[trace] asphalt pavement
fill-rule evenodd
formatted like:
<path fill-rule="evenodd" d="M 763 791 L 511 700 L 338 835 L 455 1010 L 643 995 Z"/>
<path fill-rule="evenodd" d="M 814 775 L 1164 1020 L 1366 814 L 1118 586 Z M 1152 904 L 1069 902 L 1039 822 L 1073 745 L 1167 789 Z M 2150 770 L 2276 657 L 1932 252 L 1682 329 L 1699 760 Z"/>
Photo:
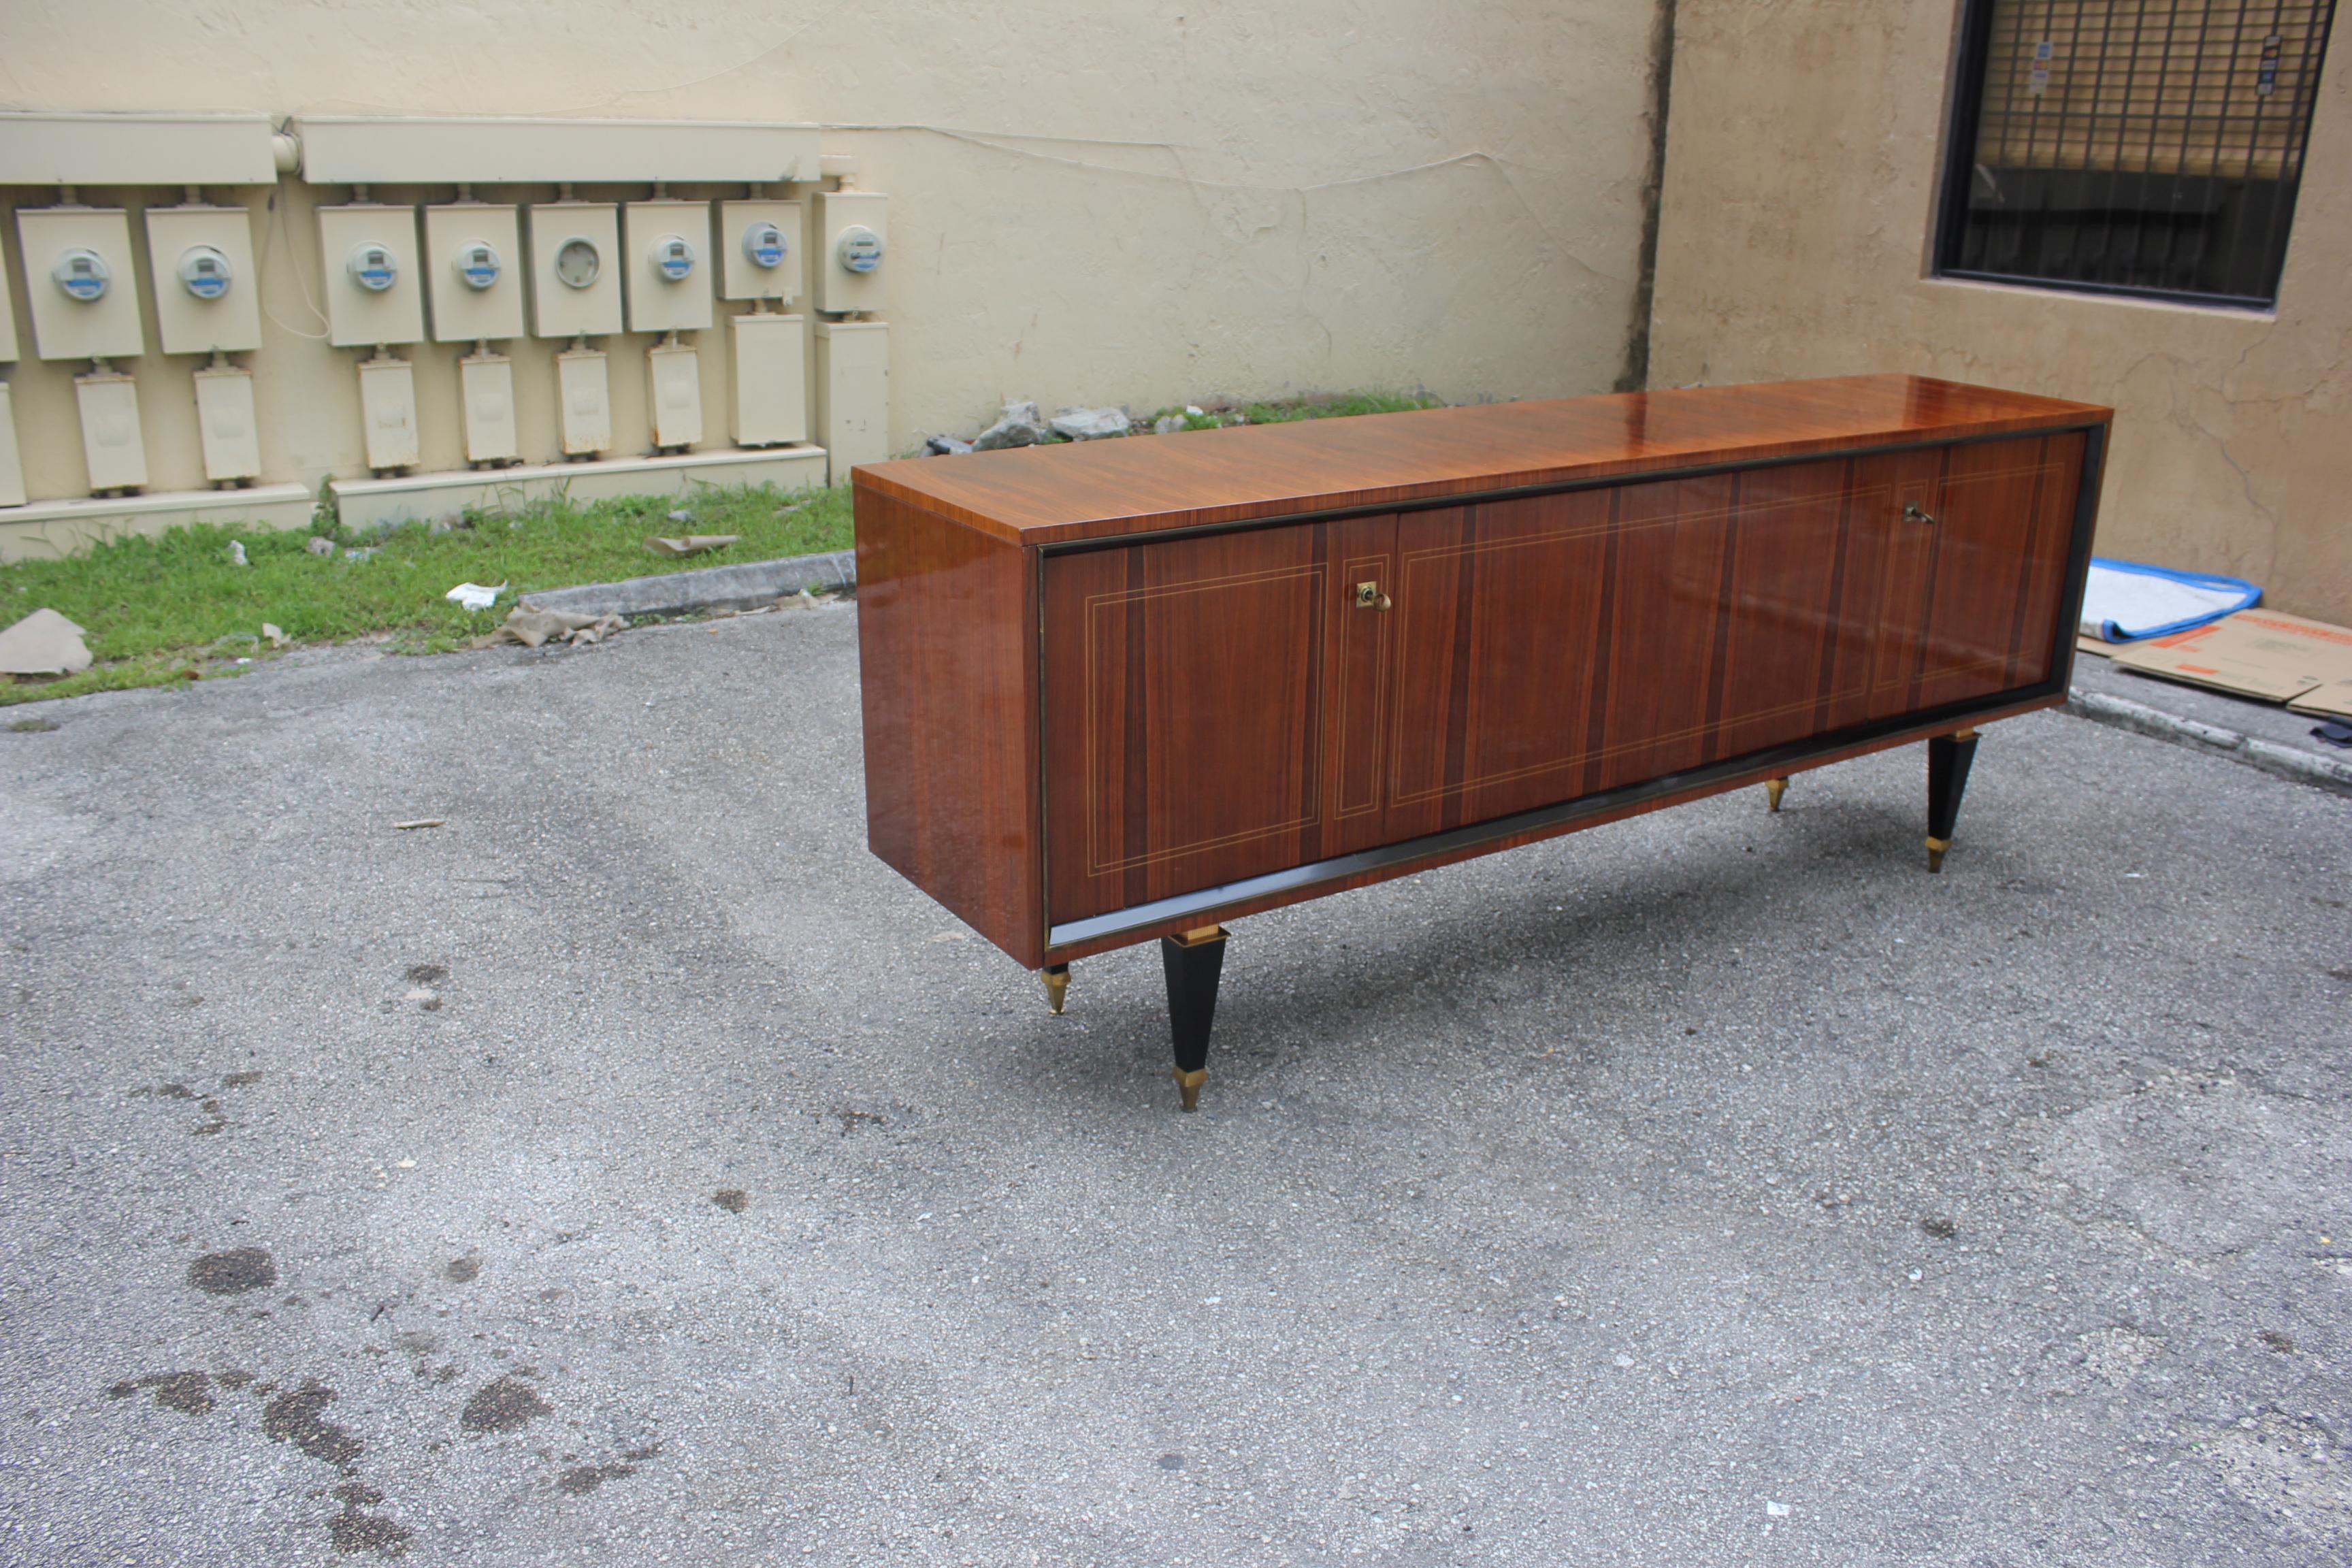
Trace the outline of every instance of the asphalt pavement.
<path fill-rule="evenodd" d="M 1989 726 L 1945 872 L 1924 873 L 1922 747 L 1801 774 L 1776 816 L 1755 789 L 1234 924 L 1202 1110 L 1179 1113 L 1151 948 L 1080 962 L 1061 1018 L 1037 984 L 864 850 L 853 606 L 837 605 L 624 634 L 600 647 L 394 658 L 363 647 L 298 653 L 239 679 L 8 710 L 59 728 L 0 734 L 0 1560 L 11 1564 L 2337 1564 L 2352 1554 L 2351 799 L 2056 711 Z"/>

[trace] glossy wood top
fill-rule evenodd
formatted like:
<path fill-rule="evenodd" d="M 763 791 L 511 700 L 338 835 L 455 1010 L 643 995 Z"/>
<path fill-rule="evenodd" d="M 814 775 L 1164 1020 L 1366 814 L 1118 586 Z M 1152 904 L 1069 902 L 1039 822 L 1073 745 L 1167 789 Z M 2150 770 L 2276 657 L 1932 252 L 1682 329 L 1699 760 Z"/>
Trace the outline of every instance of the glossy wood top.
<path fill-rule="evenodd" d="M 887 462 L 855 468 L 856 484 L 1022 545 L 1047 545 L 1303 512 L 1328 510 L 1794 456 L 2104 425 L 2112 414 L 2103 406 L 1904 374 L 1883 374 L 1446 408 Z"/>

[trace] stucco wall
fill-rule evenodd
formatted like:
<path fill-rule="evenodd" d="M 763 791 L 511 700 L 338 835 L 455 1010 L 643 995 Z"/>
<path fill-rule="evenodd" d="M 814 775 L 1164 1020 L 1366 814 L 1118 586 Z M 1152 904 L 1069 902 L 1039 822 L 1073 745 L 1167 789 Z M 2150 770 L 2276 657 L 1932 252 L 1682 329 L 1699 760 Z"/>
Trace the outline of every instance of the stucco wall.
<path fill-rule="evenodd" d="M 1957 15 L 1952 2 L 1679 0 L 1651 349 L 1652 386 L 1902 369 L 2114 404 L 2117 412 L 2097 539 L 2101 552 L 2245 576 L 2263 584 L 2282 609 L 2352 622 L 2352 39 L 2338 34 L 2326 68 L 2278 308 L 2269 315 L 1931 279 L 1926 275 Z"/>
<path fill-rule="evenodd" d="M 1160 8 L 941 0 L 921 6 L 721 0 L 499 0 L 331 5 L 302 0 L 160 6 L 144 0 L 14 0 L 0 16 L 0 104 L 16 109 L 605 116 L 823 122 L 825 151 L 856 155 L 861 186 L 891 195 L 893 446 L 983 424 L 1003 396 L 1153 407 L 1210 394 L 1423 384 L 1447 397 L 1553 395 L 1609 389 L 1624 374 L 1636 340 L 1654 7 L 1621 0 L 1438 7 L 1401 0 L 1184 0 Z M 285 184 L 263 263 L 268 338 L 256 365 L 268 479 L 308 481 L 362 469 L 353 352 L 314 342 L 320 261 L 310 189 Z M 26 363 L 10 371 L 35 497 L 79 494 L 84 480 L 66 367 Z M 202 485 L 188 378 L 193 360 L 126 363 L 140 376 L 153 489 Z M 455 347 L 416 349 L 427 468 L 458 465 Z M 553 342 L 513 343 L 527 458 L 554 457 Z M 643 338 L 611 340 L 618 450 L 643 451 Z M 707 427 L 720 445 L 726 426 L 722 360 L 705 353 Z M 177 200 L 177 193 L 90 190 L 85 200 Z M 377 190 L 379 199 L 448 200 L 451 192 Z M 50 192 L 3 191 L 0 203 L 46 204 Z"/>

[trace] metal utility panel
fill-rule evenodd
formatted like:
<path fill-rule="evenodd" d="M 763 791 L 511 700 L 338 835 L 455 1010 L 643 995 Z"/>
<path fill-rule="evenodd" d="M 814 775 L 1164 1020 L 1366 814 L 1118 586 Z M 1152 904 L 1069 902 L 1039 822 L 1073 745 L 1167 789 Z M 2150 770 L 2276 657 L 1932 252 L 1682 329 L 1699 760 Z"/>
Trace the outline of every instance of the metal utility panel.
<path fill-rule="evenodd" d="M 194 378 L 205 468 L 208 479 L 217 483 L 257 478 L 261 470 L 257 439 L 253 374 L 241 368 L 197 370 Z"/>
<path fill-rule="evenodd" d="M 568 457 L 590 456 L 608 450 L 612 445 L 612 423 L 607 358 L 604 351 L 583 349 L 564 352 L 557 356 L 562 449 Z"/>
<path fill-rule="evenodd" d="M 148 479 L 134 379 L 116 372 L 77 376 L 75 383 L 90 490 L 95 491 L 134 489 L 143 487 Z"/>
<path fill-rule="evenodd" d="M 321 208 L 318 212 L 331 342 L 336 346 L 373 346 L 413 343 L 424 341 L 424 309 L 415 211 L 411 207 L 373 204 Z"/>
<path fill-rule="evenodd" d="M 0 508 L 24 505 L 27 499 L 24 487 L 21 461 L 14 421 L 10 387 L 6 382 L 0 382 Z"/>
<path fill-rule="evenodd" d="M 482 203 L 465 203 L 425 208 L 423 268 L 430 299 L 433 337 L 443 342 L 510 339 L 523 336 L 523 263 L 517 206 Z"/>
<path fill-rule="evenodd" d="M 0 185 L 144 185 L 156 186 L 273 184 L 278 177 L 278 150 L 270 121 L 264 115 L 100 113 L 0 113 Z M 129 41 L 116 40 L 118 54 Z M 101 58 L 95 44 L 91 59 Z"/>
<path fill-rule="evenodd" d="M 730 317 L 734 386 L 733 435 L 737 446 L 754 447 L 805 442 L 808 438 L 806 392 L 805 319 L 798 315 L 752 314 Z"/>
<path fill-rule="evenodd" d="M 880 310 L 887 301 L 887 196 L 877 193 L 853 191 L 819 194 L 816 197 L 816 226 L 810 275 L 813 303 L 817 310 L 833 313 Z"/>
<path fill-rule="evenodd" d="M 612 205 L 554 202 L 528 208 L 530 240 L 534 334 L 541 339 L 610 335 L 623 331 L 623 262 L 620 252 L 618 212 Z"/>
<path fill-rule="evenodd" d="M 773 182 L 818 178 L 820 133 L 814 124 L 498 117 L 302 116 L 298 121 L 305 178 L 315 184 L 548 184 L 568 182 Z"/>
<path fill-rule="evenodd" d="M 150 208 L 145 216 L 150 267 L 162 352 L 167 354 L 251 352 L 261 346 L 251 215 L 247 208 L 202 205 Z"/>
<path fill-rule="evenodd" d="M 803 287 L 803 207 L 798 201 L 746 200 L 719 203 L 718 245 L 721 267 L 721 297 L 728 300 L 789 301 L 799 297 Z"/>
<path fill-rule="evenodd" d="M 123 210 L 79 207 L 19 209 L 17 225 L 37 356 L 52 360 L 141 355 L 144 347 L 129 226 Z"/>
<path fill-rule="evenodd" d="M 367 466 L 378 473 L 414 467 L 419 461 L 420 450 L 413 366 L 409 362 L 392 358 L 365 360 L 359 366 Z"/>
<path fill-rule="evenodd" d="M 500 354 L 475 354 L 460 359 L 461 388 L 467 458 L 470 463 L 509 463 L 520 458 L 511 361 Z"/>
<path fill-rule="evenodd" d="M 829 452 L 834 483 L 844 482 L 853 466 L 888 458 L 888 326 L 880 321 L 818 322 L 814 329 L 817 366 L 816 381 L 820 404 L 817 439 Z"/>
<path fill-rule="evenodd" d="M 8 268 L 5 264 L 5 258 L 0 258 L 0 363 L 14 362 L 18 356 L 18 347 L 15 325 L 15 317 Z"/>
<path fill-rule="evenodd" d="M 710 210 L 707 201 L 662 200 L 628 204 L 624 209 L 624 250 L 627 279 L 627 320 L 632 331 L 692 331 L 709 328 L 714 318 Z"/>
<path fill-rule="evenodd" d="M 698 355 L 691 346 L 656 346 L 648 354 L 655 447 L 664 450 L 682 449 L 700 442 L 703 435 Z"/>

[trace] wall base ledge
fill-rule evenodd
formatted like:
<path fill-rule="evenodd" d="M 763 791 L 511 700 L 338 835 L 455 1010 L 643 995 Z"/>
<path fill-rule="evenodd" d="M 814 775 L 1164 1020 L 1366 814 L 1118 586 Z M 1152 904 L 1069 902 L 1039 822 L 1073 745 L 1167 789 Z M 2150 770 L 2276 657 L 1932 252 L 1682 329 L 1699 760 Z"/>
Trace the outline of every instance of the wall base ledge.
<path fill-rule="evenodd" d="M 315 498 L 311 489 L 294 482 L 242 489 L 149 493 L 122 497 L 40 500 L 0 510 L 0 563 L 63 557 L 110 539 L 131 535 L 152 535 L 183 524 L 251 524 L 259 529 L 280 530 L 308 527 L 313 515 Z"/>
<path fill-rule="evenodd" d="M 468 507 L 494 510 L 559 497 L 585 501 L 637 494 L 688 494 L 698 486 L 753 486 L 770 483 L 783 490 L 820 487 L 827 482 L 827 454 L 822 447 L 800 447 L 729 450 L 423 474 L 385 479 L 338 479 L 329 485 L 342 525 L 359 531 L 387 529 L 409 521 L 457 521 Z"/>

